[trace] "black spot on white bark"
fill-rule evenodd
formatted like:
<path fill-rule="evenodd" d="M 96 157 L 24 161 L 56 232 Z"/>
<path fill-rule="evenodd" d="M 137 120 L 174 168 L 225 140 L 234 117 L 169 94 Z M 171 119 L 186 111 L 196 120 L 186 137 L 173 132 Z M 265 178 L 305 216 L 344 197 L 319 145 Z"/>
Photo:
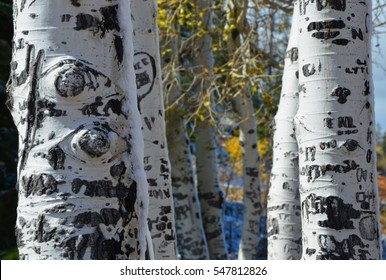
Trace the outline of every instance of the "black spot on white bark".
<path fill-rule="evenodd" d="M 55 147 L 50 148 L 46 157 L 49 162 L 50 166 L 55 170 L 62 169 L 64 169 L 64 164 L 66 157 L 66 156 L 63 150 L 58 146 L 53 146 Z"/>

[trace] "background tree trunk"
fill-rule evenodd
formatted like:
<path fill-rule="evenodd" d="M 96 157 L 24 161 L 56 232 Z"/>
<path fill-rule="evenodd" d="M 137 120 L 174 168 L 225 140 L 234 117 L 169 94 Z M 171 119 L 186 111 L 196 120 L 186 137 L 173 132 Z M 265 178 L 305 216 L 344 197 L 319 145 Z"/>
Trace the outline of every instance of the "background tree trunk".
<path fill-rule="evenodd" d="M 120 7 L 130 2 L 96 0 L 70 1 L 23 1 L 15 0 L 14 5 L 15 31 L 11 79 L 9 86 L 10 94 L 8 104 L 19 132 L 19 148 L 18 180 L 19 198 L 17 226 L 18 245 L 21 259 L 144 259 L 147 251 L 150 255 L 152 251 L 147 224 L 148 193 L 143 163 L 143 142 L 134 84 L 132 33 L 129 7 Z M 124 17 L 121 9 L 125 9 Z"/>
<path fill-rule="evenodd" d="M 288 44 L 282 81 L 282 89 L 278 111 L 275 117 L 273 127 L 274 131 L 273 142 L 273 161 L 267 205 L 268 258 L 281 260 L 292 259 L 300 259 L 302 254 L 301 237 L 301 216 L 299 188 L 298 148 L 295 134 L 294 119 L 298 109 L 298 101 L 299 97 L 298 88 L 298 53 L 299 1 L 294 1 L 294 10 L 291 31 Z"/>
<path fill-rule="evenodd" d="M 216 152 L 215 134 L 214 127 L 210 124 L 209 113 L 207 113 L 204 120 L 198 124 L 195 131 L 196 139 L 196 150 L 197 184 L 201 207 L 202 218 L 210 255 L 211 259 L 227 259 L 227 252 L 223 227 L 223 205 L 224 199 L 219 183 Z M 194 41 L 193 67 L 196 74 L 204 75 L 204 73 L 209 74 L 209 79 L 213 78 L 213 72 L 214 60 L 212 50 L 212 38 L 208 31 L 212 26 L 212 1 L 196 0 L 195 3 L 197 6 L 196 12 L 197 18 L 202 17 L 202 26 L 206 27 L 203 35 Z M 211 90 L 211 86 L 207 76 L 198 80 L 195 87 L 196 94 L 207 94 L 211 105 L 214 99 Z"/>
<path fill-rule="evenodd" d="M 257 149 L 258 141 L 256 129 L 257 125 L 255 117 L 252 98 L 249 86 L 242 88 L 241 85 L 239 91 L 235 93 L 235 105 L 240 121 L 240 142 L 242 150 L 243 178 L 244 185 L 243 188 L 244 192 L 243 199 L 244 208 L 243 215 L 243 225 L 238 255 L 238 259 L 245 260 L 253 260 L 257 259 L 257 247 L 259 242 L 260 220 L 262 210 L 260 186 L 259 175 L 259 154 Z M 237 66 L 241 75 L 247 76 L 246 65 L 246 60 L 251 59 L 249 51 L 245 52 L 240 49 L 243 41 L 242 34 L 250 35 L 247 19 L 249 0 L 229 0 L 227 4 L 227 23 L 231 28 L 227 43 L 229 57 L 240 56 L 239 63 L 242 64 Z"/>
<path fill-rule="evenodd" d="M 371 70 L 370 40 L 371 36 L 371 1 L 340 0 L 336 1 L 311 1 L 300 0 L 299 78 L 300 89 L 299 100 L 299 110 L 295 118 L 299 148 L 300 190 L 302 208 L 303 252 L 302 259 L 380 259 L 380 235 L 375 160 L 375 138 L 374 100 Z"/>
<path fill-rule="evenodd" d="M 176 259 L 176 249 L 173 200 L 171 182 L 171 175 L 166 138 L 161 70 L 159 48 L 159 38 L 157 22 L 157 4 L 155 0 L 137 0 L 131 2 L 132 14 L 134 33 L 134 67 L 136 75 L 136 82 L 139 107 L 142 120 L 142 129 L 144 140 L 144 161 L 147 178 L 149 185 L 149 225 L 152 237 L 155 252 L 155 259 Z"/>
<path fill-rule="evenodd" d="M 171 69 L 173 66 L 178 65 L 178 38 L 170 38 L 170 43 L 166 48 L 171 49 L 170 55 L 164 57 L 165 80 L 164 88 L 168 88 L 168 94 L 167 101 L 169 109 L 166 114 L 167 126 L 167 135 L 169 151 L 169 156 L 172 168 L 171 171 L 174 203 L 178 253 L 181 259 L 186 260 L 198 260 L 209 259 L 209 254 L 207 244 L 203 227 L 201 213 L 194 173 L 193 163 L 190 146 L 190 140 L 187 134 L 184 115 L 186 111 L 183 100 L 179 100 L 181 96 L 180 85 L 180 75 L 178 69 Z"/>

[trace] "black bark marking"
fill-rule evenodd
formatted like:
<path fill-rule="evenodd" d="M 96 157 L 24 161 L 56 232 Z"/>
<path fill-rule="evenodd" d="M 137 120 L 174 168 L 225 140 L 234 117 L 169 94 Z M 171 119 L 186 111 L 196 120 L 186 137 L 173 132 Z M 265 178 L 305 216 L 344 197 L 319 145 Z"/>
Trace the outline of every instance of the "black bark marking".
<path fill-rule="evenodd" d="M 128 189 L 126 187 L 127 192 L 125 197 L 123 197 L 120 201 L 121 206 L 120 211 L 122 213 L 124 220 L 124 224 L 128 223 L 136 214 L 135 210 L 135 206 L 137 198 L 137 184 L 134 180 Z"/>
<path fill-rule="evenodd" d="M 72 97 L 76 96 L 80 94 L 84 91 L 86 84 L 84 76 L 84 69 L 75 67 L 71 67 L 70 69 L 66 69 L 59 73 L 55 81 L 55 86 L 59 95 L 63 97 Z"/>
<path fill-rule="evenodd" d="M 327 220 L 317 222 L 319 226 L 324 227 L 331 228 L 336 230 L 349 229 L 354 229 L 354 225 L 352 219 L 358 219 L 361 215 L 361 211 L 355 210 L 351 204 L 345 204 L 341 198 L 334 196 L 323 197 L 321 196 L 317 196 L 314 194 L 310 194 L 302 203 L 302 209 L 305 219 L 309 222 L 309 216 L 317 214 L 327 214 Z"/>
<path fill-rule="evenodd" d="M 105 37 L 105 32 L 108 31 L 120 31 L 120 28 L 118 20 L 118 5 L 112 5 L 114 6 L 109 6 L 100 8 L 100 14 L 101 12 L 103 18 L 101 23 L 101 27 L 102 33 L 101 38 Z"/>
<path fill-rule="evenodd" d="M 246 175 L 254 178 L 258 178 L 259 176 L 259 171 L 258 167 L 246 167 L 245 169 Z"/>
<path fill-rule="evenodd" d="M 155 60 L 149 53 L 143 52 L 138 52 L 134 54 L 134 67 L 136 75 L 136 82 L 138 93 L 138 103 L 139 109 L 141 102 L 146 96 L 150 94 L 152 90 L 154 85 L 157 72 Z"/>
<path fill-rule="evenodd" d="M 118 259 L 118 256 L 124 253 L 121 248 L 121 244 L 123 240 L 123 232 L 118 233 L 119 240 L 117 241 L 113 239 L 105 239 L 101 231 L 98 227 L 95 232 L 90 234 L 86 234 L 65 239 L 63 243 L 63 250 L 62 257 L 70 259 L 75 259 L 82 260 L 87 249 L 87 248 L 91 248 L 91 259 L 96 260 L 113 260 Z M 127 255 L 135 251 L 130 250 L 130 253 L 126 251 Z"/>
<path fill-rule="evenodd" d="M 126 172 L 127 168 L 124 162 L 123 161 L 119 164 L 111 166 L 110 171 L 110 173 L 113 178 L 117 180 L 121 180 L 121 178 Z"/>
<path fill-rule="evenodd" d="M 358 168 L 356 174 L 357 182 L 359 183 L 363 181 L 367 182 L 367 174 L 368 174 L 367 170 L 363 170 L 363 168 Z"/>
<path fill-rule="evenodd" d="M 92 29 L 94 32 L 94 34 L 98 32 L 99 30 L 100 20 L 96 17 L 92 15 L 88 14 L 81 13 L 77 15 L 76 16 L 76 27 L 73 28 L 78 31 L 81 30 Z"/>
<path fill-rule="evenodd" d="M 350 94 L 351 96 L 351 91 L 348 89 L 344 87 L 338 86 L 333 90 L 331 95 L 334 96 L 338 97 L 338 103 L 343 104 L 345 104 L 347 102 L 347 98 Z"/>
<path fill-rule="evenodd" d="M 42 99 L 37 102 L 37 121 L 36 126 L 37 128 L 41 128 L 43 122 L 46 117 L 57 117 L 66 116 L 66 114 L 67 114 L 65 110 L 55 109 L 55 108 L 57 104 L 53 102 L 46 99 Z"/>
<path fill-rule="evenodd" d="M 316 146 L 312 146 L 310 147 L 306 147 L 305 150 L 305 161 L 315 161 L 316 150 Z"/>
<path fill-rule="evenodd" d="M 51 228 L 47 222 L 44 215 L 39 215 L 39 216 L 36 222 L 37 223 L 36 228 L 34 239 L 35 240 L 40 243 L 45 242 L 47 242 L 54 238 L 56 236 L 56 232 L 57 228 Z"/>
<path fill-rule="evenodd" d="M 343 45 L 343 46 L 347 45 L 350 41 L 351 40 L 343 39 L 336 39 L 331 42 L 334 44 L 339 45 Z"/>
<path fill-rule="evenodd" d="M 99 11 L 103 19 L 99 19 L 98 17 L 88 14 L 81 13 L 76 16 L 76 26 L 73 28 L 78 31 L 81 30 L 92 30 L 94 35 L 101 31 L 100 38 L 104 38 L 106 33 L 110 31 L 121 31 L 119 26 L 117 13 L 118 5 L 109 6 L 100 8 Z"/>
<path fill-rule="evenodd" d="M 360 147 L 359 143 L 357 143 L 359 142 L 353 139 L 349 139 L 342 145 L 349 151 L 354 151 L 359 147 Z"/>
<path fill-rule="evenodd" d="M 109 208 L 104 208 L 102 209 L 101 209 L 100 213 L 94 212 L 85 212 L 77 215 L 74 219 L 74 226 L 77 228 L 81 228 L 85 226 L 92 227 L 96 227 L 102 224 L 109 226 L 107 225 L 112 225 L 116 226 L 117 223 L 122 217 L 120 213 L 117 209 Z"/>
<path fill-rule="evenodd" d="M 335 165 L 328 164 L 326 165 L 307 165 L 301 169 L 301 173 L 299 173 L 303 176 L 307 176 L 308 182 L 314 181 L 328 172 L 341 173 L 347 173 L 360 167 L 355 161 L 345 160 L 343 161 L 344 165 L 339 164 Z"/>
<path fill-rule="evenodd" d="M 361 93 L 365 96 L 366 96 L 370 95 L 371 91 L 370 90 L 370 83 L 369 81 L 365 81 L 365 90 Z"/>
<path fill-rule="evenodd" d="M 46 174 L 42 174 L 36 175 L 32 175 L 28 177 L 24 176 L 22 178 L 22 186 L 25 193 L 25 197 L 27 197 L 31 195 L 35 195 L 39 196 L 44 195 L 49 195 L 55 192 L 58 192 L 58 186 L 59 184 L 63 184 L 63 182 L 58 182 L 52 175 Z"/>
<path fill-rule="evenodd" d="M 375 218 L 375 216 L 368 216 L 363 218 L 362 218 L 359 223 L 359 228 L 361 237 L 366 240 L 373 241 L 378 238 L 378 224 Z"/>
<path fill-rule="evenodd" d="M 107 133 L 103 130 L 99 128 L 95 128 L 93 129 L 88 131 L 83 134 L 80 138 L 78 142 L 79 145 L 82 150 L 89 156 L 93 158 L 99 157 L 105 154 L 109 151 L 111 145 L 109 137 Z"/>
<path fill-rule="evenodd" d="M 66 157 L 66 156 L 63 150 L 58 146 L 53 146 L 55 147 L 50 148 L 46 157 L 49 162 L 50 166 L 55 170 L 62 169 L 64 169 L 64 164 Z"/>
<path fill-rule="evenodd" d="M 217 190 L 218 190 L 218 193 L 213 192 L 199 193 L 199 195 L 200 201 L 204 201 L 211 207 L 217 208 L 218 209 L 222 209 L 224 201 L 223 193 L 221 192 L 217 186 L 216 187 L 212 189 Z"/>
<path fill-rule="evenodd" d="M 82 5 L 78 2 L 81 0 L 70 0 L 72 5 L 76 7 L 80 7 Z"/>
<path fill-rule="evenodd" d="M 37 103 L 39 96 L 39 91 L 38 93 L 39 86 L 38 81 L 40 78 L 42 71 L 42 66 L 44 58 L 44 50 L 39 50 L 37 55 L 36 60 L 33 61 L 31 57 L 31 53 L 34 52 L 34 48 L 32 45 L 27 54 L 29 56 L 28 60 L 27 65 L 32 64 L 32 72 L 30 90 L 28 95 L 27 106 L 27 116 L 26 118 L 27 122 L 26 135 L 26 139 L 24 139 L 24 147 L 22 153 L 20 157 L 20 171 L 25 169 L 26 162 L 31 149 L 34 145 L 37 126 L 37 119 L 38 115 L 37 110 Z M 26 75 L 29 76 L 30 70 L 26 67 Z"/>
<path fill-rule="evenodd" d="M 330 32 L 330 29 L 343 29 L 345 26 L 345 24 L 343 20 L 328 20 L 330 21 L 325 21 L 313 22 L 309 23 L 307 29 L 309 32 L 314 31 L 321 31 L 326 29 L 328 30 L 324 32 Z"/>
<path fill-rule="evenodd" d="M 319 144 L 322 151 L 323 150 L 332 148 L 333 149 L 337 147 L 337 142 L 336 140 L 332 140 L 328 142 L 322 142 Z"/>
<path fill-rule="evenodd" d="M 336 241 L 334 237 L 329 235 L 318 235 L 318 243 L 320 246 L 320 250 L 315 258 L 318 260 L 344 260 L 357 259 L 366 260 L 370 254 L 365 248 L 369 248 L 369 245 L 364 244 L 361 239 L 361 238 L 356 235 L 351 235 L 346 239 L 341 242 Z M 355 248 L 359 246 L 360 249 Z"/>
<path fill-rule="evenodd" d="M 367 61 L 366 60 L 362 61 L 359 59 L 357 59 L 356 62 L 359 66 L 348 68 L 345 69 L 345 72 L 349 74 L 355 74 L 362 73 L 360 74 L 367 73 L 368 73 Z"/>
<path fill-rule="evenodd" d="M 68 14 L 64 14 L 62 15 L 61 16 L 61 22 L 69 22 L 72 16 L 73 15 Z"/>
<path fill-rule="evenodd" d="M 372 154 L 373 154 L 372 150 L 368 149 L 366 156 L 366 159 L 367 163 L 370 163 L 372 158 Z"/>
<path fill-rule="evenodd" d="M 334 119 L 332 118 L 325 118 L 323 119 L 324 125 L 325 127 L 329 128 L 333 128 L 333 123 Z"/>
<path fill-rule="evenodd" d="M 298 48 L 296 47 L 291 48 L 288 52 L 287 50 L 286 56 L 288 59 L 289 57 L 292 63 L 293 63 L 297 61 L 298 61 Z"/>
<path fill-rule="evenodd" d="M 98 108 L 104 105 L 103 100 L 104 99 L 100 96 L 96 96 L 98 97 L 95 97 L 95 101 L 92 103 L 84 106 L 80 109 L 79 110 L 83 113 L 81 114 L 89 116 L 91 115 L 96 116 L 100 116 L 102 115 L 98 112 Z"/>
<path fill-rule="evenodd" d="M 362 30 L 359 28 L 358 30 L 354 29 L 352 29 L 352 37 L 354 40 L 358 38 L 363 41 L 364 39 Z"/>
<path fill-rule="evenodd" d="M 103 197 L 110 198 L 117 197 L 118 199 L 122 199 L 126 197 L 129 192 L 128 187 L 121 183 L 118 183 L 115 187 L 110 180 L 102 180 L 92 181 L 82 180 L 78 178 L 73 180 L 71 184 L 73 193 L 78 194 L 83 186 L 85 189 L 83 195 L 90 197 Z"/>
<path fill-rule="evenodd" d="M 116 57 L 117 59 L 119 64 L 121 64 L 123 60 L 124 52 L 123 41 L 121 37 L 116 35 L 114 35 L 114 44 L 116 52 Z"/>
<path fill-rule="evenodd" d="M 338 117 L 338 127 L 341 128 L 356 128 L 356 126 L 354 124 L 353 117 L 349 116 L 345 116 L 343 117 Z"/>
<path fill-rule="evenodd" d="M 316 6 L 318 11 L 320 11 L 324 10 L 328 6 L 332 9 L 340 11 L 345 11 L 346 9 L 346 0 L 316 0 Z M 300 3 L 300 13 L 304 16 L 307 12 L 307 6 L 311 3 L 315 3 L 315 0 L 301 0 Z"/>

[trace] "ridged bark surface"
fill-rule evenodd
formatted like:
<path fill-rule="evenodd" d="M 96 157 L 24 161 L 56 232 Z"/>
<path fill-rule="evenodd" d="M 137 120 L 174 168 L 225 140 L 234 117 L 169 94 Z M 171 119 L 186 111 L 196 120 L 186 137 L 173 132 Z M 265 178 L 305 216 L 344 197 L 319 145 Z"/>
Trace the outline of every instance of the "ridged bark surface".
<path fill-rule="evenodd" d="M 14 5 L 15 31 L 12 70 L 9 88 L 10 95 L 8 103 L 19 132 L 19 148 L 18 181 L 19 199 L 17 225 L 17 239 L 21 259 L 143 259 L 148 248 L 152 252 L 151 244 L 146 241 L 149 236 L 147 224 L 147 209 L 148 205 L 147 186 L 143 163 L 143 143 L 140 117 L 137 107 L 133 61 L 132 30 L 130 16 L 123 18 L 119 10 L 122 1 L 109 0 L 69 1 L 15 0 Z"/>
<path fill-rule="evenodd" d="M 151 232 L 154 248 L 155 259 L 176 259 L 176 248 L 173 201 L 171 181 L 171 173 L 166 140 L 166 131 L 165 127 L 162 83 L 159 48 L 159 38 L 157 22 L 157 4 L 155 0 L 136 0 L 131 2 L 132 15 L 134 34 L 134 67 L 136 75 L 136 81 L 138 100 L 142 121 L 142 129 L 144 140 L 144 161 L 147 178 L 149 185 L 149 227 Z"/>
<path fill-rule="evenodd" d="M 299 110 L 295 118 L 299 148 L 300 190 L 302 210 L 303 250 L 302 259 L 380 259 L 380 235 L 376 168 L 374 102 L 373 87 L 371 75 L 371 1 L 342 0 L 326 1 L 310 1 L 300 0 L 299 73 Z"/>
<path fill-rule="evenodd" d="M 294 118 L 298 109 L 299 90 L 298 77 L 298 48 L 299 26 L 299 2 L 295 1 L 290 37 L 285 58 L 285 63 L 282 81 L 282 88 L 279 106 L 274 120 L 273 129 L 273 160 L 267 204 L 268 259 L 275 260 L 300 259 L 302 252 L 301 216 L 299 186 L 298 147 L 295 133 Z"/>

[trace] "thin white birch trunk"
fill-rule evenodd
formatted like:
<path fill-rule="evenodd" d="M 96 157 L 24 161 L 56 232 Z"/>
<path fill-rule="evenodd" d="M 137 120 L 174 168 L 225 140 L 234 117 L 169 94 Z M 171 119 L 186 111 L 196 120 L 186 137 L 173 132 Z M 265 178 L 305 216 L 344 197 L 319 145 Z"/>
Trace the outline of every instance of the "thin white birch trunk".
<path fill-rule="evenodd" d="M 242 231 L 238 255 L 238 259 L 243 260 L 252 260 L 257 259 L 257 249 L 259 241 L 260 223 L 260 219 L 262 210 L 260 186 L 259 173 L 259 154 L 257 148 L 258 143 L 256 118 L 255 118 L 252 98 L 248 87 L 237 94 L 235 100 L 236 110 L 241 120 L 240 125 L 240 142 L 242 150 L 242 156 L 244 189 L 243 202 L 244 206 Z M 235 57 L 236 51 L 241 53 L 240 49 L 243 39 L 241 34 L 248 29 L 246 25 L 247 21 L 246 17 L 248 13 L 248 1 L 242 1 L 232 0 L 227 2 L 227 13 L 228 25 L 233 27 L 228 37 L 227 44 L 229 57 Z M 241 55 L 240 61 L 244 61 L 248 59 L 248 52 Z M 240 70 L 245 76 L 247 71 L 245 66 L 240 65 Z"/>
<path fill-rule="evenodd" d="M 167 126 L 167 138 L 169 150 L 169 156 L 171 164 L 171 171 L 173 192 L 176 230 L 178 254 L 182 260 L 202 260 L 209 259 L 209 254 L 202 222 L 200 206 L 196 185 L 193 166 L 193 162 L 190 147 L 190 140 L 187 134 L 186 129 L 184 115 L 184 105 L 182 100 L 178 101 L 181 94 L 180 87 L 180 75 L 178 69 L 171 70 L 165 65 L 169 63 L 178 67 L 178 42 L 177 38 L 172 38 L 168 46 L 171 50 L 171 55 L 164 57 L 164 64 L 163 69 L 166 69 L 165 77 L 166 81 L 164 87 L 169 89 L 167 101 L 169 109 L 166 114 Z"/>
<path fill-rule="evenodd" d="M 138 100 L 142 121 L 142 129 L 144 140 L 144 161 L 147 178 L 149 185 L 149 227 L 151 232 L 154 248 L 155 259 L 176 259 L 176 249 L 173 198 L 172 193 L 170 163 L 169 163 L 164 116 L 164 110 L 160 59 L 159 48 L 159 38 L 157 20 L 157 4 L 155 0 L 137 0 L 131 2 L 132 15 L 134 32 L 134 67 L 136 75 L 136 81 Z"/>
<path fill-rule="evenodd" d="M 206 114 L 205 120 L 199 123 L 195 130 L 196 140 L 196 155 L 197 177 L 197 184 L 205 233 L 208 244 L 210 259 L 227 259 L 227 250 L 225 242 L 225 237 L 223 229 L 223 205 L 224 199 L 219 183 L 216 152 L 215 132 L 213 127 L 210 123 L 209 114 Z M 209 79 L 213 76 L 213 71 L 214 61 L 212 49 L 212 38 L 208 31 L 212 26 L 212 1 L 200 0 L 194 1 L 197 6 L 196 15 L 202 14 L 202 25 L 206 31 L 202 36 L 196 39 L 194 45 L 195 51 L 193 59 L 194 72 L 198 75 L 202 75 L 207 72 L 210 76 L 204 78 Z M 211 83 L 206 80 L 202 80 L 197 83 L 195 90 L 197 94 L 200 92 L 209 92 Z M 212 93 L 209 93 L 210 100 L 213 101 Z"/>
<path fill-rule="evenodd" d="M 10 95 L 9 106 L 19 133 L 19 147 L 18 181 L 19 197 L 17 227 L 17 239 L 21 259 L 144 259 L 146 254 L 151 255 L 152 251 L 147 222 L 148 195 L 146 177 L 143 164 L 143 143 L 140 118 L 137 106 L 133 60 L 132 29 L 129 13 L 122 18 L 121 1 L 108 0 L 69 1 L 15 0 L 14 5 L 15 31 L 11 78 L 9 85 Z"/>
<path fill-rule="evenodd" d="M 252 100 L 248 93 L 236 96 L 236 107 L 242 119 L 240 126 L 240 142 L 242 149 L 242 154 L 244 190 L 243 201 L 244 207 L 242 232 L 238 255 L 238 260 L 256 260 L 258 255 L 257 249 L 259 241 L 260 225 L 260 221 L 262 210 L 261 196 L 259 174 L 259 154 L 257 148 L 258 141 L 256 127 L 257 127 Z"/>
<path fill-rule="evenodd" d="M 299 150 L 300 190 L 302 210 L 303 250 L 302 259 L 380 259 L 380 235 L 375 160 L 375 137 L 374 100 L 371 72 L 371 1 L 338 0 L 334 1 L 310 1 L 300 0 L 299 77 L 300 90 L 299 97 L 299 110 L 295 118 Z"/>
<path fill-rule="evenodd" d="M 301 216 L 299 188 L 298 148 L 295 133 L 294 118 L 298 109 L 298 43 L 299 21 L 299 2 L 294 0 L 294 9 L 291 30 L 285 58 L 285 62 L 282 81 L 282 88 L 279 106 L 274 120 L 273 131 L 274 129 L 273 144 L 273 161 L 267 205 L 268 258 L 269 259 L 277 260 L 300 259 L 302 254 L 301 239 Z"/>

